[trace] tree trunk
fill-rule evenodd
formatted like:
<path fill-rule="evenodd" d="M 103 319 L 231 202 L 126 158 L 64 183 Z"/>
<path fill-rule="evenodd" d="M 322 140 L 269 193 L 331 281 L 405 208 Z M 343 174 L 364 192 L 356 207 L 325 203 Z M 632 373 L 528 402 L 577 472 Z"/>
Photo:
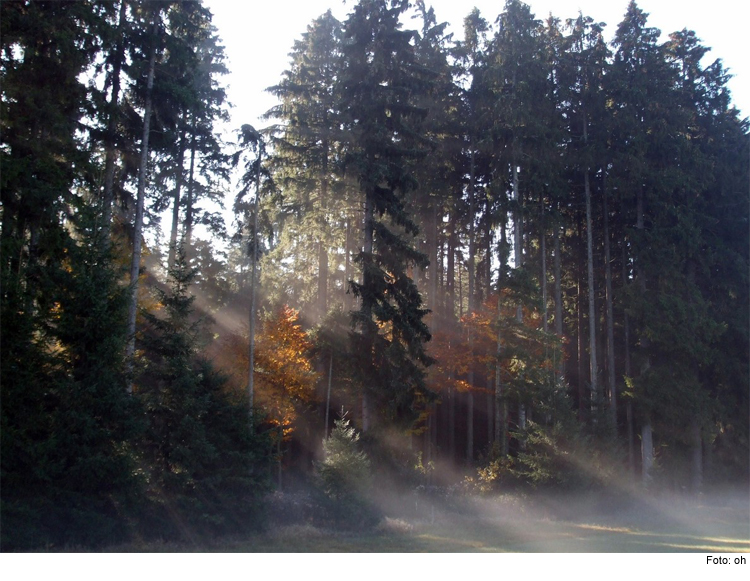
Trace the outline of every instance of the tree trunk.
<path fill-rule="evenodd" d="M 607 329 L 607 362 L 609 402 L 610 421 L 615 437 L 617 437 L 617 401 L 614 347 L 614 325 L 612 279 L 610 247 L 608 201 L 608 196 L 605 183 L 603 189 L 604 238 L 605 262 L 606 311 Z"/>
<path fill-rule="evenodd" d="M 152 105 L 152 92 L 154 79 L 156 51 L 157 11 L 152 14 L 152 44 L 150 52 L 143 126 L 140 164 L 139 168 L 136 210 L 133 235 L 133 249 L 131 261 L 130 277 L 131 295 L 129 305 L 127 328 L 128 342 L 126 352 L 126 357 L 132 369 L 132 359 L 135 353 L 135 336 L 138 299 L 138 287 L 140 268 L 142 241 L 143 220 L 145 201 L 146 174 L 148 167 L 150 124 Z M 132 393 L 133 385 L 130 379 L 128 385 L 128 392 Z"/>
<path fill-rule="evenodd" d="M 491 445 L 494 440 L 494 426 L 493 422 L 495 413 L 494 410 L 494 399 L 492 391 L 493 387 L 491 375 L 488 373 L 485 378 L 486 394 L 485 403 L 486 411 L 487 433 L 487 444 Z"/>
<path fill-rule="evenodd" d="M 280 424 L 279 429 L 279 434 L 277 442 L 278 471 L 277 478 L 278 490 L 281 491 L 282 489 L 282 450 L 283 428 Z"/>
<path fill-rule="evenodd" d="M 327 227 L 328 221 L 327 211 L 328 201 L 328 140 L 324 138 L 323 145 L 323 157 L 321 183 L 321 196 L 320 203 L 323 216 L 320 224 L 319 241 L 318 272 L 318 300 L 319 320 L 322 321 L 326 315 L 328 310 L 327 297 L 327 288 L 329 272 L 329 263 L 328 250 L 322 233 L 323 229 Z"/>
<path fill-rule="evenodd" d="M 556 225 L 553 230 L 554 250 L 554 274 L 555 280 L 554 284 L 555 302 L 555 331 L 560 341 L 562 341 L 563 335 L 563 310 L 561 284 L 561 266 L 560 243 L 560 227 Z M 559 352 L 559 359 L 557 363 L 558 384 L 562 384 L 564 380 L 564 352 L 562 347 Z"/>
<path fill-rule="evenodd" d="M 455 321 L 455 258 L 456 248 L 455 225 L 456 216 L 454 210 L 450 216 L 448 224 L 448 238 L 446 283 L 447 289 L 447 303 L 445 306 L 445 315 L 450 327 Z"/>
<path fill-rule="evenodd" d="M 460 321 L 463 317 L 464 314 L 463 309 L 463 304 L 464 300 L 463 293 L 463 274 L 462 261 L 458 260 L 458 320 Z"/>
<path fill-rule="evenodd" d="M 456 458 L 456 402 L 457 396 L 455 388 L 452 384 L 454 379 L 454 372 L 452 368 L 449 374 L 448 403 L 448 427 L 449 449 L 449 454 L 450 462 L 455 462 Z"/>
<path fill-rule="evenodd" d="M 470 390 L 467 394 L 467 433 L 466 456 L 466 461 L 469 465 L 473 462 L 474 456 L 474 395 Z M 473 385 L 473 371 L 470 377 L 470 385 Z"/>
<path fill-rule="evenodd" d="M 489 300 L 492 293 L 492 250 L 493 230 L 492 223 L 489 217 L 491 210 L 491 205 L 489 199 L 487 199 L 485 205 L 485 211 L 487 215 L 485 222 L 485 272 L 484 276 L 485 280 L 485 289 L 484 300 Z"/>
<path fill-rule="evenodd" d="M 547 300 L 546 245 L 544 210 L 544 197 L 540 194 L 540 241 L 541 269 L 540 278 L 542 294 L 542 313 L 543 329 L 545 334 L 548 333 L 548 307 Z"/>
<path fill-rule="evenodd" d="M 632 402 L 629 398 L 626 404 L 627 437 L 628 441 L 628 465 L 631 476 L 635 476 L 635 444 L 634 423 Z M 631 378 L 630 329 L 629 317 L 627 311 L 625 311 L 623 324 L 624 340 L 624 367 L 625 377 Z M 622 252 L 623 276 L 623 286 L 628 277 L 627 259 L 625 245 L 623 245 Z"/>
<path fill-rule="evenodd" d="M 596 329 L 595 292 L 594 283 L 593 260 L 593 247 L 591 197 L 588 169 L 585 174 L 586 219 L 587 239 L 587 266 L 588 300 L 589 330 L 589 346 L 590 356 L 589 361 L 590 365 L 591 403 L 592 421 L 596 422 L 596 417 L 599 398 L 597 376 L 598 367 L 597 362 Z"/>
<path fill-rule="evenodd" d="M 371 275 L 369 266 L 372 260 L 374 227 L 374 213 L 373 202 L 370 196 L 366 196 L 364 222 L 364 236 L 363 251 L 364 255 L 363 268 L 363 285 L 367 288 L 372 288 Z M 370 399 L 368 388 L 364 387 L 362 394 L 362 429 L 363 433 L 369 430 L 371 426 L 371 418 Z M 369 300 L 363 297 L 361 306 L 364 320 L 370 322 L 372 318 L 372 305 Z M 366 333 L 365 342 L 365 347 L 371 358 L 374 341 L 371 330 L 368 328 L 362 330 Z M 372 364 L 371 359 L 369 364 Z"/>
<path fill-rule="evenodd" d="M 468 270 L 468 305 L 467 314 L 471 315 L 475 309 L 474 303 L 476 291 L 475 285 L 476 281 L 475 261 L 476 249 L 475 215 L 476 211 L 475 205 L 475 187 L 474 183 L 475 177 L 475 166 L 474 151 L 472 147 L 470 155 L 470 160 L 469 209 L 469 253 L 467 266 Z"/>
<path fill-rule="evenodd" d="M 186 208 L 184 234 L 184 244 L 186 253 L 191 257 L 192 241 L 192 231 L 194 219 L 193 213 L 194 197 L 194 175 L 196 151 L 196 122 L 193 116 L 192 128 L 190 164 L 188 179 L 188 190 L 186 202 Z"/>
<path fill-rule="evenodd" d="M 106 151 L 105 160 L 105 179 L 102 210 L 103 226 L 102 244 L 105 249 L 109 247 L 112 217 L 112 208 L 114 201 L 114 182 L 116 151 L 116 130 L 119 117 L 119 97 L 121 82 L 121 71 L 124 58 L 124 44 L 123 35 L 126 18 L 126 5 L 125 0 L 120 0 L 118 23 L 118 38 L 116 46 L 111 78 L 112 82 L 111 96 L 109 105 L 110 109 L 105 144 Z"/>
<path fill-rule="evenodd" d="M 711 482 L 711 477 L 713 470 L 713 441 L 707 433 L 704 437 L 703 446 L 703 484 L 708 480 L 709 485 Z"/>
<path fill-rule="evenodd" d="M 653 477 L 652 472 L 654 460 L 652 433 L 652 428 L 650 419 L 646 419 L 643 424 L 641 429 L 642 477 L 642 482 L 645 487 L 649 487 Z"/>
<path fill-rule="evenodd" d="M 326 398 L 325 423 L 325 431 L 324 438 L 327 438 L 329 433 L 329 415 L 331 394 L 332 382 L 333 360 L 333 352 L 331 352 L 329 357 L 329 363 L 328 378 Z"/>
<path fill-rule="evenodd" d="M 502 376 L 502 346 L 501 317 L 498 315 L 497 324 L 497 343 L 495 373 L 494 410 L 495 414 L 494 425 L 494 441 L 500 448 L 500 452 L 502 456 L 506 456 L 508 452 L 507 439 L 507 413 L 503 391 Z M 498 295 L 498 313 L 501 311 L 501 299 Z"/>
<path fill-rule="evenodd" d="M 499 264 L 497 305 L 497 331 L 495 377 L 495 388 L 494 392 L 495 402 L 494 441 L 499 447 L 502 456 L 507 456 L 508 450 L 508 434 L 506 401 L 503 393 L 502 374 L 502 295 L 504 279 L 504 269 L 507 261 L 506 250 L 507 244 L 505 218 L 501 224 L 501 237 L 498 260 Z"/>
<path fill-rule="evenodd" d="M 703 463 L 702 434 L 701 425 L 696 417 L 691 423 L 690 429 L 691 437 L 691 491 L 695 494 L 702 492 L 703 484 Z"/>
<path fill-rule="evenodd" d="M 250 251 L 251 255 L 251 299 L 249 315 L 249 358 L 248 381 L 249 413 L 250 425 L 253 426 L 254 418 L 254 371 L 255 337 L 257 290 L 258 278 L 257 273 L 258 251 L 258 219 L 260 188 L 261 154 L 261 147 L 258 143 L 258 156 L 257 160 L 255 198 L 253 204 L 253 220 Z M 193 163 L 191 154 L 191 177 L 190 190 L 192 190 L 192 175 Z M 190 246 L 186 239 L 186 247 Z"/>
<path fill-rule="evenodd" d="M 438 330 L 438 305 L 437 307 L 439 269 L 438 256 L 438 213 L 437 204 L 434 204 L 431 213 L 432 223 L 428 229 L 427 241 L 428 249 L 428 254 L 430 262 L 428 269 L 429 277 L 427 306 L 432 312 L 431 324 L 433 332 Z"/>
<path fill-rule="evenodd" d="M 585 358 L 583 336 L 583 269 L 582 265 L 583 259 L 582 253 L 583 253 L 582 247 L 579 246 L 578 259 L 578 264 L 576 270 L 577 281 L 576 282 L 576 300 L 578 331 L 578 340 L 577 344 L 578 350 L 578 420 L 582 422 L 586 416 L 586 389 L 584 383 L 583 363 Z M 583 236 L 580 213 L 576 212 L 576 218 L 579 244 Z"/>
<path fill-rule="evenodd" d="M 652 429 L 650 417 L 647 417 L 642 428 L 642 474 L 644 485 L 648 485 L 652 478 L 651 470 L 652 470 L 654 456 L 652 438 Z M 641 348 L 645 356 L 642 365 L 640 374 L 642 378 L 650 367 L 650 362 L 649 351 L 650 341 L 642 329 L 640 338 Z M 637 197 L 637 218 L 636 229 L 641 232 L 645 229 L 643 191 L 641 187 L 638 192 Z M 636 261 L 637 271 L 637 276 L 640 290 L 644 299 L 647 292 L 647 282 L 645 273 L 640 261 Z"/>
<path fill-rule="evenodd" d="M 475 215 L 475 154 L 472 146 L 470 157 L 469 212 L 469 246 L 468 269 L 468 291 L 467 314 L 470 318 L 476 309 L 475 301 L 476 290 L 475 285 L 476 280 L 475 263 L 476 246 Z M 470 326 L 468 330 L 469 362 L 468 380 L 469 390 L 467 397 L 467 437 L 466 460 L 469 465 L 473 461 L 474 455 L 474 398 L 473 393 L 475 378 L 475 372 L 473 364 L 474 352 L 474 338 Z"/>
<path fill-rule="evenodd" d="M 343 298 L 342 304 L 344 312 L 350 310 L 352 307 L 348 285 L 351 276 L 350 271 L 351 241 L 351 218 L 347 209 L 346 225 L 345 244 L 344 271 Z"/>
<path fill-rule="evenodd" d="M 176 164 L 175 190 L 174 194 L 172 219 L 168 257 L 168 269 L 171 270 L 174 266 L 177 247 L 177 243 L 179 224 L 179 215 L 181 195 L 181 191 L 183 180 L 183 171 L 184 155 L 186 148 L 186 130 L 184 125 L 181 130 L 178 158 Z"/>
<path fill-rule="evenodd" d="M 514 242 L 515 264 L 516 269 L 523 267 L 523 237 L 521 207 L 521 201 L 518 171 L 518 165 L 516 161 L 515 144 L 514 142 L 514 149 L 512 175 L 513 175 L 512 184 L 514 200 L 516 203 L 516 207 L 514 215 Z M 521 433 L 526 430 L 526 407 L 521 399 L 518 404 L 518 428 Z M 523 323 L 523 312 L 522 307 L 519 303 L 516 310 L 516 318 L 519 323 Z M 525 438 L 520 435 L 519 446 L 521 450 L 525 450 Z"/>
<path fill-rule="evenodd" d="M 593 237 L 591 193 L 588 164 L 584 171 L 584 182 L 586 214 L 587 248 L 587 275 L 588 297 L 589 331 L 589 349 L 590 353 L 589 362 L 592 422 L 596 422 L 599 401 L 596 333 L 596 319 L 593 262 Z M 583 137 L 585 146 L 588 147 L 588 123 L 585 110 L 583 116 Z"/>
<path fill-rule="evenodd" d="M 430 427 L 430 431 L 429 435 L 430 439 L 430 447 L 432 451 L 432 461 L 437 460 L 439 457 L 438 450 L 439 408 L 437 403 L 432 403 L 432 418 L 433 420 Z M 432 471 L 430 471 L 428 480 L 432 483 Z"/>

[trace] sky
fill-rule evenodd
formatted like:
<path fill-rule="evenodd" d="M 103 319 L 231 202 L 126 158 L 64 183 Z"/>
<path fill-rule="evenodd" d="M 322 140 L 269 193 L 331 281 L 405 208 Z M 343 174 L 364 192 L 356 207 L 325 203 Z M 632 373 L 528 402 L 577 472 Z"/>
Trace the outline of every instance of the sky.
<path fill-rule="evenodd" d="M 307 25 L 330 8 L 334 16 L 343 21 L 355 4 L 355 0 L 255 0 L 251 2 L 238 2 L 234 0 L 203 0 L 215 16 L 213 21 L 224 44 L 230 73 L 224 80 L 230 101 L 233 105 L 231 122 L 226 129 L 232 131 L 247 123 L 260 129 L 270 123 L 259 118 L 276 103 L 276 99 L 264 90 L 278 83 L 289 64 L 289 54 L 295 41 L 306 31 Z M 640 0 L 637 5 L 649 15 L 648 25 L 659 28 L 665 40 L 670 32 L 686 28 L 694 30 L 705 46 L 712 48 L 703 64 L 709 64 L 719 57 L 734 76 L 729 83 L 733 101 L 744 117 L 750 116 L 750 64 L 745 33 L 750 17 L 750 3 L 722 0 L 703 2 L 688 0 Z M 562 20 L 578 16 L 578 11 L 608 25 L 605 32 L 607 39 L 611 38 L 625 13 L 629 0 L 531 0 L 527 2 L 538 19 L 544 19 L 551 13 Z M 478 0 L 465 2 L 458 0 L 426 0 L 426 4 L 433 6 L 438 22 L 447 22 L 456 39 L 462 38 L 463 18 L 476 6 L 485 19 L 493 23 L 505 4 L 505 0 Z"/>

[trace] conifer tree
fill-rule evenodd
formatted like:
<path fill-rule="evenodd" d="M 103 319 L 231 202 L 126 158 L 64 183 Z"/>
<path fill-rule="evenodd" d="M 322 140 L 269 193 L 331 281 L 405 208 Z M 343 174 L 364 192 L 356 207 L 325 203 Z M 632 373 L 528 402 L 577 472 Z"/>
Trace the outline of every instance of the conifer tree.
<path fill-rule="evenodd" d="M 607 127 L 603 121 L 604 106 L 602 84 L 606 68 L 608 51 L 602 37 L 602 26 L 580 13 L 577 19 L 567 21 L 570 32 L 568 53 L 571 58 L 563 78 L 566 85 L 568 107 L 566 112 L 569 123 L 568 132 L 571 139 L 569 162 L 577 165 L 583 176 L 583 194 L 586 211 L 586 281 L 588 300 L 590 406 L 592 421 L 596 421 L 600 400 L 597 337 L 598 318 L 595 306 L 594 249 L 593 194 L 592 175 L 599 173 L 601 162 L 596 152 L 603 150 L 606 142 L 604 138 Z"/>
<path fill-rule="evenodd" d="M 126 454 L 127 440 L 135 433 L 138 415 L 125 391 L 125 377 L 122 365 L 125 342 L 125 297 L 107 245 L 108 231 L 100 218 L 97 176 L 102 173 L 84 135 L 83 112 L 92 110 L 93 92 L 80 81 L 93 65 L 100 47 L 101 15 L 93 5 L 75 2 L 16 2 L 2 5 L 0 64 L 3 76 L 2 162 L 2 225 L 0 258 L 0 304 L 2 380 L 2 548 L 21 549 L 52 543 L 107 543 L 123 538 L 124 524 L 115 511 L 116 502 L 124 500 L 134 483 L 131 464 Z"/>
<path fill-rule="evenodd" d="M 315 318 L 321 320 L 327 313 L 333 272 L 329 264 L 334 255 L 330 250 L 343 246 L 343 229 L 345 210 L 343 206 L 343 184 L 340 174 L 341 141 L 336 78 L 340 67 L 341 24 L 329 11 L 309 24 L 306 34 L 294 46 L 291 65 L 280 84 L 269 89 L 282 102 L 266 114 L 281 120 L 281 125 L 273 129 L 276 135 L 272 142 L 275 152 L 272 162 L 276 181 L 284 191 L 282 211 L 292 219 L 284 221 L 286 233 L 276 252 L 293 255 L 295 262 L 289 271 L 304 270 L 304 264 L 317 263 L 315 303 Z M 297 246 L 290 252 L 292 243 Z"/>
<path fill-rule="evenodd" d="M 267 442 L 247 422 L 247 398 L 243 396 L 232 399 L 225 389 L 226 380 L 200 354 L 200 332 L 203 321 L 194 317 L 193 306 L 195 298 L 187 292 L 196 271 L 189 268 L 183 250 L 176 255 L 175 268 L 170 272 L 171 284 L 169 290 L 155 289 L 163 309 L 161 313 L 146 313 L 143 340 L 146 361 L 137 381 L 136 393 L 147 414 L 148 422 L 144 436 L 138 446 L 149 472 L 149 491 L 156 504 L 155 510 L 177 511 L 178 518 L 201 526 L 204 532 L 234 532 L 257 528 L 259 499 L 267 485 Z M 182 534 L 180 530 L 165 530 L 166 535 Z M 167 523 L 174 522 L 174 518 L 162 520 Z"/>
<path fill-rule="evenodd" d="M 430 80 L 429 74 L 418 65 L 411 42 L 413 32 L 401 30 L 399 19 L 409 5 L 404 1 L 363 0 L 357 4 L 345 23 L 345 41 L 342 51 L 344 64 L 340 76 L 342 91 L 341 110 L 345 112 L 344 127 L 346 131 L 346 171 L 357 179 L 365 207 L 362 251 L 357 258 L 362 271 L 361 282 L 350 281 L 351 288 L 360 301 L 361 307 L 352 317 L 357 331 L 353 336 L 353 355 L 361 359 L 363 398 L 363 431 L 368 430 L 374 417 L 385 407 L 392 418 L 411 411 L 417 393 L 423 390 L 424 368 L 430 361 L 423 344 L 431 337 L 423 320 L 426 313 L 419 292 L 407 272 L 410 265 L 426 266 L 425 256 L 412 247 L 418 228 L 406 209 L 407 195 L 416 188 L 412 163 L 424 153 L 418 126 L 426 113 L 414 105 L 414 96 L 424 91 Z"/>
<path fill-rule="evenodd" d="M 543 50 L 541 22 L 536 19 L 527 5 L 515 0 L 509 0 L 498 20 L 498 27 L 490 48 L 491 56 L 488 81 L 496 100 L 492 130 L 497 154 L 492 162 L 497 181 L 496 190 L 502 199 L 500 205 L 500 223 L 506 223 L 508 210 L 511 210 L 513 226 L 514 271 L 512 283 L 523 286 L 528 277 L 524 267 L 526 256 L 524 240 L 529 237 L 524 228 L 527 213 L 526 208 L 530 195 L 530 184 L 522 184 L 522 175 L 532 179 L 535 169 L 531 160 L 535 158 L 543 132 L 541 121 L 545 118 L 534 109 L 544 102 L 537 96 L 546 94 L 546 72 L 541 57 Z M 527 405 L 531 395 L 515 393 L 518 407 L 516 424 L 520 435 L 525 429 Z M 516 308 L 516 324 L 523 325 L 523 307 L 520 301 Z M 519 445 L 524 446 L 522 436 Z"/>
<path fill-rule="evenodd" d="M 138 168 L 138 181 L 135 214 L 133 229 L 133 242 L 130 273 L 131 298 L 127 317 L 129 340 L 127 351 L 127 356 L 130 360 L 135 356 L 136 338 L 136 322 L 138 307 L 138 292 L 141 262 L 142 242 L 149 153 L 149 145 L 153 99 L 153 87 L 158 46 L 158 34 L 162 8 L 151 2 L 145 10 L 145 19 L 148 23 L 147 44 L 147 50 L 148 58 L 147 62 L 142 129 L 140 145 L 140 160 Z"/>

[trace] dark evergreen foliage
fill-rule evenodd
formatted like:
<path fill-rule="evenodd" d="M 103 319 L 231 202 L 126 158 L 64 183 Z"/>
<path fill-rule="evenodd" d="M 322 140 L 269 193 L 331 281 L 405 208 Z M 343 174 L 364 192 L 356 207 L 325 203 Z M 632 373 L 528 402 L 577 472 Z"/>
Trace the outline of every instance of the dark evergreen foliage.
<path fill-rule="evenodd" d="M 178 252 L 174 269 L 170 273 L 172 285 L 167 292 L 156 288 L 163 314 L 145 313 L 146 323 L 142 341 L 145 353 L 135 392 L 144 409 L 147 427 L 137 447 L 147 485 L 147 495 L 156 505 L 157 513 L 167 518 L 164 534 L 200 537 L 204 535 L 252 530 L 261 527 L 259 500 L 266 491 L 268 454 L 262 451 L 270 444 L 252 431 L 247 418 L 247 403 L 244 398 L 234 398 L 225 389 L 226 380 L 199 353 L 198 333 L 201 322 L 193 317 L 193 297 L 187 292 L 196 271 L 187 268 L 184 252 Z"/>
<path fill-rule="evenodd" d="M 372 396 L 377 415 L 383 413 L 391 419 L 414 417 L 417 395 L 424 392 L 424 369 L 431 361 L 425 350 L 430 333 L 422 318 L 427 314 L 416 286 L 408 273 L 409 266 L 426 266 L 426 257 L 414 247 L 413 240 L 419 229 L 407 209 L 407 197 L 417 186 L 414 174 L 414 163 L 426 154 L 420 125 L 427 112 L 416 104 L 416 96 L 425 93 L 432 75 L 418 63 L 412 43 L 414 32 L 402 30 L 398 19 L 408 6 L 406 2 L 370 0 L 357 4 L 344 25 L 343 66 L 339 81 L 343 87 L 341 109 L 345 114 L 344 127 L 347 134 L 345 168 L 357 180 L 365 205 L 362 252 L 355 258 L 362 271 L 362 280 L 348 283 L 361 306 L 353 315 L 352 355 L 361 359 L 361 385 L 367 397 Z"/>

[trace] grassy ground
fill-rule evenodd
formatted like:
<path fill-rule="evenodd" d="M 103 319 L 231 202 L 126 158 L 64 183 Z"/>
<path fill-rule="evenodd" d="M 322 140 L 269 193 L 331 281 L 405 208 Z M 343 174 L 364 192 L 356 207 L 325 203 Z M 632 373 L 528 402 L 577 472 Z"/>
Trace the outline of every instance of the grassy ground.
<path fill-rule="evenodd" d="M 345 532 L 314 527 L 308 524 L 273 527 L 264 534 L 245 539 L 225 540 L 206 546 L 164 544 L 118 547 L 117 551 L 169 551 L 274 552 L 635 552 L 688 552 L 711 553 L 750 552 L 750 510 L 748 499 L 743 497 L 656 499 L 633 501 L 580 497 L 553 497 L 526 499 L 506 496 L 491 498 L 472 498 L 448 503 L 441 500 L 422 500 L 407 517 L 386 517 L 375 530 L 368 532 Z"/>

